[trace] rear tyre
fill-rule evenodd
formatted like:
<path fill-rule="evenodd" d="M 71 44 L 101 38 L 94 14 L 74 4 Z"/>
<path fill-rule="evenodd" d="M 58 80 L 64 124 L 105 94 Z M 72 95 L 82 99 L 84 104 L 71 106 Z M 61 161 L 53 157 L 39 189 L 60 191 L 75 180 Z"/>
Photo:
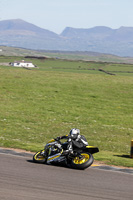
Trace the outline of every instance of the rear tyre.
<path fill-rule="evenodd" d="M 89 153 L 81 153 L 82 158 L 81 156 L 81 158 L 79 157 L 78 156 L 73 159 L 71 163 L 71 166 L 76 169 L 83 169 L 87 168 L 92 165 L 92 164 L 94 160 L 93 155 Z"/>
<path fill-rule="evenodd" d="M 47 156 L 45 154 L 45 150 L 41 150 L 43 151 L 38 151 L 33 157 L 33 161 L 36 163 L 46 163 L 47 159 Z"/>

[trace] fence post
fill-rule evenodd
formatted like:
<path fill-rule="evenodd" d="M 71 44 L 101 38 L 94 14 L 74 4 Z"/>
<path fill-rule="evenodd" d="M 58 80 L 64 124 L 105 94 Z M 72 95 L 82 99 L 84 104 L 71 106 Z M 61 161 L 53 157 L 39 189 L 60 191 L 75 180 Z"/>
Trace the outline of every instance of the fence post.
<path fill-rule="evenodd" d="M 130 155 L 132 159 L 133 157 L 133 140 L 131 140 L 131 152 Z"/>

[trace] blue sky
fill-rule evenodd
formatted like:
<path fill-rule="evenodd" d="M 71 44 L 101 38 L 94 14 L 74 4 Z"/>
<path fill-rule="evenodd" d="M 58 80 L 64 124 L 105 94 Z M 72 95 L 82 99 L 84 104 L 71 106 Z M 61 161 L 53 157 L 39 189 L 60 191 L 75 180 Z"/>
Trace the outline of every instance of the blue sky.
<path fill-rule="evenodd" d="M 97 26 L 107 26 L 113 28 L 118 28 L 122 26 L 133 26 L 133 0 L 0 0 L 0 20 L 13 19 L 22 19 L 26 21 L 34 24 L 42 28 L 47 29 L 56 33 L 60 34 L 66 27 L 83 28 L 89 28 Z"/>

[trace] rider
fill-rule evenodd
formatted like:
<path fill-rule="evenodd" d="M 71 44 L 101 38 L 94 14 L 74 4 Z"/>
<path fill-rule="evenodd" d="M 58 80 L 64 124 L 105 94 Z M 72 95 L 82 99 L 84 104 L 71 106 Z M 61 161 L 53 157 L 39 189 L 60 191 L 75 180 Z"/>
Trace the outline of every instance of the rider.
<path fill-rule="evenodd" d="M 68 143 L 67 148 L 68 149 L 64 152 L 68 153 L 66 152 L 70 153 L 73 153 L 73 149 L 76 148 L 80 148 L 80 149 L 85 147 L 89 144 L 88 143 L 86 139 L 83 135 L 80 135 L 80 130 L 78 129 L 72 128 L 74 129 L 71 129 L 69 134 L 67 137 L 67 135 L 55 138 L 57 139 L 55 140 L 66 139 L 67 139 Z"/>

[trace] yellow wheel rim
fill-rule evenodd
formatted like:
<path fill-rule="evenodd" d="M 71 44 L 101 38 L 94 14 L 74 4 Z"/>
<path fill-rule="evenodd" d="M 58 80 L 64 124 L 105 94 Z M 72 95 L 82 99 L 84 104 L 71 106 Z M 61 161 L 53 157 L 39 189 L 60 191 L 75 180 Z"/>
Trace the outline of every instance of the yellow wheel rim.
<path fill-rule="evenodd" d="M 44 160 L 46 158 L 44 156 L 40 154 L 42 152 L 39 152 L 34 156 L 35 160 Z"/>
<path fill-rule="evenodd" d="M 76 164 L 82 164 L 89 160 L 90 156 L 88 154 L 82 153 L 81 156 L 82 154 L 82 158 L 76 157 L 74 158 L 73 162 Z"/>

